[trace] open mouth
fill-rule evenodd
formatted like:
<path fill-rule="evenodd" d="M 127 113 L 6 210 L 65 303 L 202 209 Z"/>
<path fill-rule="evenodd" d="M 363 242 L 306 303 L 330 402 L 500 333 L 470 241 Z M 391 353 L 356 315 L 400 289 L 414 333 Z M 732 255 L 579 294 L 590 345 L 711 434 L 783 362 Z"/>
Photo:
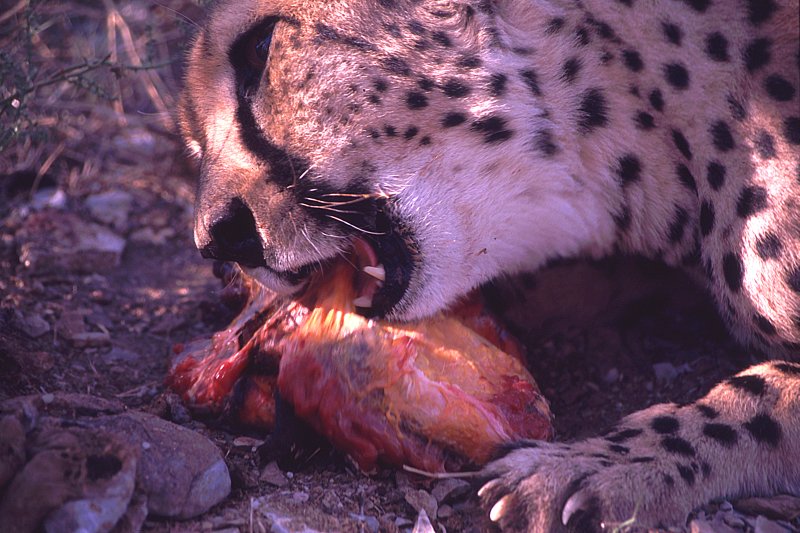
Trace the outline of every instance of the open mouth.
<path fill-rule="evenodd" d="M 266 287 L 280 293 L 303 293 L 312 277 L 325 277 L 331 263 L 338 261 L 346 261 L 352 264 L 356 270 L 354 306 L 359 313 L 370 318 L 380 318 L 392 313 L 405 294 L 412 274 L 414 262 L 413 247 L 410 240 L 396 233 L 390 233 L 385 235 L 353 238 L 350 251 L 344 258 L 340 257 L 329 259 L 321 264 L 308 264 L 291 271 L 277 271 L 263 264 L 252 267 L 243 266 L 246 272 Z"/>

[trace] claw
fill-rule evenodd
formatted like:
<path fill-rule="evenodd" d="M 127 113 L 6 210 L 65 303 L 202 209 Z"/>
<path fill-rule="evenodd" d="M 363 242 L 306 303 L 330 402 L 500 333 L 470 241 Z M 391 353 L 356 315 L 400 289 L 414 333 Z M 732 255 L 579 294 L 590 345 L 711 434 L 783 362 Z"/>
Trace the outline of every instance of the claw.
<path fill-rule="evenodd" d="M 477 492 L 478 497 L 483 498 L 485 495 L 499 484 L 499 479 L 493 479 L 484 484 Z"/>
<path fill-rule="evenodd" d="M 496 522 L 502 518 L 505 512 L 507 507 L 510 500 L 510 495 L 506 495 L 496 502 L 490 511 L 489 516 L 492 521 Z"/>
<path fill-rule="evenodd" d="M 588 511 L 588 505 L 592 498 L 592 497 L 587 491 L 580 490 L 570 497 L 565 504 L 562 513 L 562 524 L 566 526 L 574 514 L 579 511 Z"/>

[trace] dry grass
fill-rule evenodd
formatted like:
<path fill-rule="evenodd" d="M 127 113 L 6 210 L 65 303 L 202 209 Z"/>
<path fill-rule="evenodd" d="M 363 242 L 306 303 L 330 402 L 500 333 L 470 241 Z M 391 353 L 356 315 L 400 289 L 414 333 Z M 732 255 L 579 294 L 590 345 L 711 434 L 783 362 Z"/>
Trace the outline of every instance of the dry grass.
<path fill-rule="evenodd" d="M 45 176 L 56 181 L 69 195 L 77 194 L 101 174 L 115 173 L 120 165 L 134 163 L 149 155 L 156 159 L 159 155 L 160 138 L 176 136 L 173 116 L 180 79 L 184 50 L 202 12 L 202 0 L 169 0 L 147 1 L 124 0 L 80 1 L 16 0 L 0 17 L 0 188 L 9 176 L 34 192 Z"/>

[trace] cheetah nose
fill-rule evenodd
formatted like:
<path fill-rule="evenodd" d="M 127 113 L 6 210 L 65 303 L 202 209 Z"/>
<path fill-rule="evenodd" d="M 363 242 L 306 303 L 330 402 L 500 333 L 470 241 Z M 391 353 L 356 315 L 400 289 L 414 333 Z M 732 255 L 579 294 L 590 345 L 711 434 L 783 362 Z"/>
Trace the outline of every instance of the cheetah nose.
<path fill-rule="evenodd" d="M 221 210 L 210 217 L 208 233 L 210 238 L 206 244 L 202 246 L 200 250 L 203 257 L 226 261 L 234 261 L 245 267 L 253 268 L 266 266 L 262 243 L 257 231 L 255 219 L 250 209 L 239 198 L 234 198 Z"/>

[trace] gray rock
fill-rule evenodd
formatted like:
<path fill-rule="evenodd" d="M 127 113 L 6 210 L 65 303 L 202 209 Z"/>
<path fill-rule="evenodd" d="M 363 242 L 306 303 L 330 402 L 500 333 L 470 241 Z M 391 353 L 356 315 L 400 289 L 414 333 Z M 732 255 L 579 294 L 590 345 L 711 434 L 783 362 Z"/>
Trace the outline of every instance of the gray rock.
<path fill-rule="evenodd" d="M 118 190 L 113 190 L 89 196 L 84 203 L 92 217 L 101 222 L 112 227 L 118 231 L 125 231 L 128 227 L 129 216 L 132 208 L 134 199 L 132 195 L 124 191 Z"/>
<path fill-rule="evenodd" d="M 45 211 L 29 215 L 15 237 L 20 253 L 20 262 L 32 273 L 38 275 L 49 274 L 106 272 L 116 268 L 120 263 L 122 253 L 125 247 L 125 240 L 108 229 L 100 225 L 84 221 L 75 214 L 65 212 Z"/>
<path fill-rule="evenodd" d="M 110 464 L 114 460 L 120 461 L 119 470 L 109 478 L 101 476 L 88 482 L 82 498 L 69 501 L 48 515 L 44 523 L 44 528 L 47 533 L 58 533 L 68 531 L 79 531 L 83 533 L 105 533 L 111 530 L 126 513 L 135 489 L 137 460 L 135 455 L 117 445 L 118 451 L 112 455 L 105 455 L 105 462 L 116 468 L 118 464 Z M 97 469 L 108 468 L 107 464 L 102 466 Z M 89 457 L 86 462 L 92 462 Z"/>
<path fill-rule="evenodd" d="M 186 519 L 203 513 L 226 497 L 231 489 L 230 474 L 218 448 L 205 437 L 188 429 L 147 414 L 136 412 L 95 419 L 93 424 L 116 432 L 126 439 L 142 448 L 138 471 L 138 486 L 147 498 L 148 511 L 152 514 L 167 517 Z"/>
<path fill-rule="evenodd" d="M 467 494 L 471 490 L 471 485 L 466 481 L 462 479 L 452 478 L 444 479 L 438 482 L 431 492 L 432 496 L 436 499 L 439 504 L 449 501 L 459 499 Z"/>
<path fill-rule="evenodd" d="M 37 314 L 25 315 L 20 310 L 14 310 L 14 324 L 27 335 L 32 338 L 37 338 L 47 333 L 51 330 L 51 326 L 44 318 Z"/>
<path fill-rule="evenodd" d="M 419 490 L 407 490 L 404 496 L 407 503 L 413 507 L 418 512 L 425 511 L 427 516 L 431 516 L 436 517 L 438 512 L 438 502 L 433 496 L 424 490 L 419 489 Z"/>

